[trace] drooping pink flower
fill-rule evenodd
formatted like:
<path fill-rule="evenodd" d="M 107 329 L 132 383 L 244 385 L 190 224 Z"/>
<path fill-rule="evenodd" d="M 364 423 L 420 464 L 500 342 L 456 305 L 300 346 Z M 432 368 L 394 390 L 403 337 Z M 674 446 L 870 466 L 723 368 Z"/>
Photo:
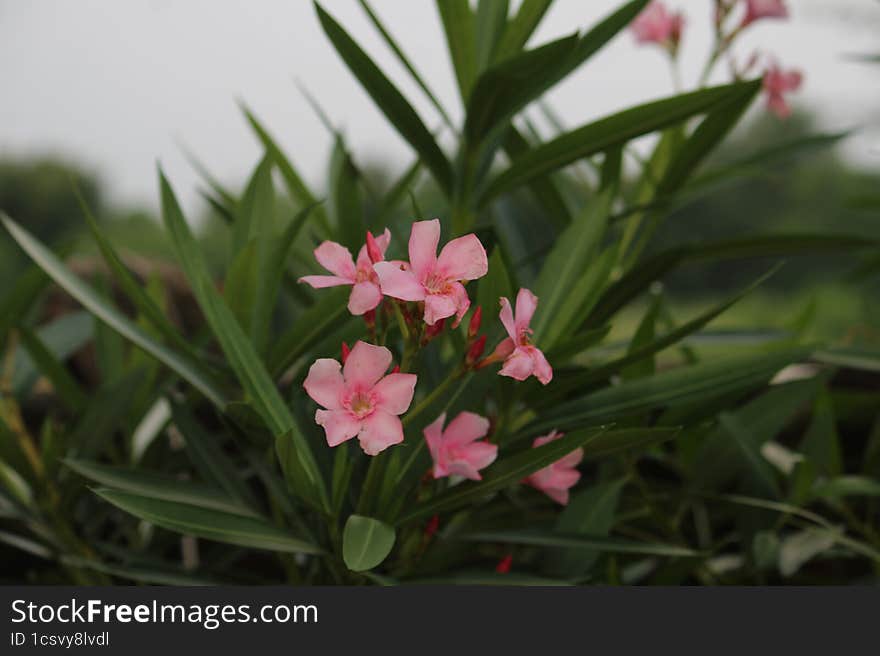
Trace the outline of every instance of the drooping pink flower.
<path fill-rule="evenodd" d="M 315 417 L 316 423 L 324 428 L 328 445 L 334 447 L 356 436 L 364 452 L 372 456 L 395 444 L 402 442 L 404 438 L 402 425 L 398 416 L 406 412 L 412 400 L 417 377 L 413 374 L 395 373 L 385 374 L 393 356 L 387 348 L 358 341 L 351 350 L 343 367 L 338 361 L 328 358 L 317 359 L 310 369 L 303 386 L 309 396 L 325 409 L 318 409 Z"/>
<path fill-rule="evenodd" d="M 583 448 L 578 448 L 554 463 L 532 474 L 523 481 L 541 491 L 558 503 L 567 506 L 569 499 L 569 490 L 580 480 L 580 473 L 576 468 L 583 458 Z M 547 435 L 536 438 L 533 444 L 533 448 L 537 448 L 551 441 L 561 438 L 565 434 L 553 431 Z"/>
<path fill-rule="evenodd" d="M 800 71 L 794 70 L 783 71 L 777 64 L 773 63 L 767 69 L 763 78 L 763 87 L 767 97 L 768 108 L 781 119 L 786 119 L 791 115 L 792 111 L 784 95 L 797 91 L 801 86 L 803 77 Z"/>
<path fill-rule="evenodd" d="M 768 18 L 788 18 L 788 11 L 784 0 L 745 0 L 746 4 L 746 12 L 743 19 L 742 28 L 757 20 Z"/>
<path fill-rule="evenodd" d="M 504 365 L 498 374 L 522 381 L 533 375 L 545 386 L 552 380 L 553 371 L 543 352 L 532 344 L 530 336 L 532 332 L 529 326 L 539 299 L 529 290 L 524 288 L 519 290 L 516 300 L 515 316 L 508 298 L 500 298 L 501 309 L 500 318 L 509 336 L 496 349 L 495 353 L 505 357 Z"/>
<path fill-rule="evenodd" d="M 453 475 L 461 476 L 473 480 L 481 480 L 480 471 L 496 460 L 498 447 L 480 439 L 487 435 L 490 424 L 487 419 L 470 412 L 462 412 L 443 429 L 447 414 L 442 414 L 432 423 L 425 428 L 423 432 L 434 463 L 433 474 L 435 479 Z"/>
<path fill-rule="evenodd" d="M 315 289 L 347 285 L 353 286 L 349 299 L 348 308 L 352 315 L 360 316 L 377 307 L 381 301 L 382 295 L 378 279 L 373 268 L 374 262 L 383 258 L 391 237 L 390 231 L 386 229 L 383 234 L 375 238 L 368 232 L 367 243 L 361 247 L 356 262 L 352 258 L 351 253 L 344 247 L 336 242 L 324 241 L 314 251 L 315 257 L 320 264 L 333 275 L 312 275 L 301 277 L 298 282 L 309 284 Z"/>
<path fill-rule="evenodd" d="M 470 300 L 462 282 L 480 278 L 488 272 L 488 262 L 486 252 L 476 235 L 470 234 L 452 240 L 445 245 L 437 257 L 437 249 L 441 231 L 439 219 L 413 223 L 409 244 L 409 267 L 390 262 L 380 262 L 374 265 L 383 294 L 406 301 L 425 301 L 424 320 L 429 326 L 440 320 L 454 315 L 459 322 L 470 306 Z"/>
<path fill-rule="evenodd" d="M 631 29 L 638 43 L 645 44 L 657 44 L 667 48 L 673 48 L 679 43 L 684 26 L 684 16 L 679 12 L 671 13 L 662 2 L 655 0 L 644 9 L 631 24 Z"/>

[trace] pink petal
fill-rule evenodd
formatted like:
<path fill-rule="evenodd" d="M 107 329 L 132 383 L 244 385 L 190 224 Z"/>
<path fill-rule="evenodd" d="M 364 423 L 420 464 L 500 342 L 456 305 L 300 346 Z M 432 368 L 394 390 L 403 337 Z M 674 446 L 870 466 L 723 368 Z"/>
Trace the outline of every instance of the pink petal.
<path fill-rule="evenodd" d="M 498 446 L 484 441 L 480 441 L 468 445 L 465 454 L 468 461 L 475 469 L 481 470 L 487 467 L 496 460 L 498 452 Z"/>
<path fill-rule="evenodd" d="M 380 410 L 396 415 L 400 415 L 407 411 L 412 401 L 417 378 L 415 374 L 393 373 L 386 376 L 374 386 L 373 391 L 376 396 L 377 406 Z"/>
<path fill-rule="evenodd" d="M 311 275 L 307 276 L 304 276 L 298 279 L 298 283 L 305 283 L 316 289 L 324 288 L 347 285 L 352 285 L 352 280 L 336 276 L 316 275 Z"/>
<path fill-rule="evenodd" d="M 510 377 L 520 381 L 524 381 L 533 373 L 534 367 L 534 361 L 530 354 L 523 347 L 517 347 L 514 352 L 505 362 L 502 368 L 499 372 L 499 375 Z"/>
<path fill-rule="evenodd" d="M 436 420 L 423 429 L 423 434 L 430 451 L 432 459 L 437 462 L 443 435 L 443 428 L 446 418 L 446 413 L 442 413 Z M 435 470 L 435 478 L 436 476 L 436 468 Z"/>
<path fill-rule="evenodd" d="M 378 276 L 382 293 L 391 297 L 406 301 L 420 301 L 425 299 L 425 290 L 421 283 L 417 280 L 413 272 L 401 270 L 399 266 L 391 262 L 379 262 L 374 265 L 374 270 Z"/>
<path fill-rule="evenodd" d="M 423 281 L 428 274 L 433 270 L 436 262 L 436 254 L 440 236 L 441 227 L 438 219 L 413 223 L 409 243 L 409 249 L 410 263 L 413 271 L 419 281 Z"/>
<path fill-rule="evenodd" d="M 535 347 L 531 347 L 530 350 L 534 365 L 534 374 L 543 385 L 547 385 L 553 379 L 553 370 L 546 358 L 541 350 Z"/>
<path fill-rule="evenodd" d="M 455 314 L 456 318 L 455 323 L 453 327 L 457 327 L 463 317 L 467 312 L 471 304 L 470 299 L 464 286 L 460 282 L 456 282 L 451 285 L 453 298 L 456 306 L 456 310 Z"/>
<path fill-rule="evenodd" d="M 521 288 L 518 293 L 516 301 L 515 320 L 515 324 L 518 334 L 524 330 L 528 329 L 538 303 L 538 298 L 529 289 Z"/>
<path fill-rule="evenodd" d="M 347 279 L 352 282 L 354 282 L 356 275 L 355 265 L 350 252 L 345 248 L 339 244 L 331 241 L 325 241 L 315 249 L 314 254 L 317 261 L 326 269 L 337 276 Z"/>
<path fill-rule="evenodd" d="M 506 298 L 500 298 L 499 302 L 501 306 L 499 317 L 507 332 L 510 337 L 514 342 L 518 341 L 518 336 L 512 308 L 508 299 Z"/>
<path fill-rule="evenodd" d="M 445 443 L 450 446 L 455 445 L 465 445 L 486 436 L 490 426 L 489 420 L 474 413 L 465 411 L 457 415 L 449 424 L 446 428 L 443 435 Z"/>
<path fill-rule="evenodd" d="M 486 251 L 476 235 L 470 234 L 452 240 L 445 245 L 438 258 L 436 270 L 442 275 L 451 280 L 474 280 L 486 275 L 488 268 L 488 261 Z"/>
<path fill-rule="evenodd" d="M 324 428 L 327 442 L 330 447 L 334 447 L 356 436 L 361 431 L 361 421 L 354 417 L 344 410 L 322 410 L 318 409 L 315 418 L 316 423 Z"/>
<path fill-rule="evenodd" d="M 560 433 L 559 431 L 553 430 L 547 435 L 536 437 L 533 443 L 533 448 L 536 448 L 557 439 L 559 439 L 564 436 L 564 433 Z"/>
<path fill-rule="evenodd" d="M 424 321 L 431 326 L 441 319 L 449 317 L 455 314 L 457 309 L 456 298 L 451 292 L 447 294 L 430 294 L 426 296 L 425 301 Z"/>
<path fill-rule="evenodd" d="M 564 506 L 568 505 L 570 497 L 570 494 L 568 489 L 551 488 L 542 489 L 543 492 L 553 500 Z"/>
<path fill-rule="evenodd" d="M 347 388 L 358 388 L 364 390 L 370 390 L 382 378 L 391 363 L 392 355 L 387 348 L 366 343 L 358 340 L 352 349 L 343 368 L 343 374 Z"/>
<path fill-rule="evenodd" d="M 315 361 L 311 366 L 303 385 L 309 396 L 323 407 L 333 410 L 341 407 L 341 400 L 345 387 L 340 362 L 326 357 Z"/>
<path fill-rule="evenodd" d="M 365 453 L 373 457 L 388 447 L 402 442 L 404 437 L 402 424 L 398 417 L 380 410 L 376 411 L 364 420 L 362 429 L 359 435 L 360 444 Z"/>
<path fill-rule="evenodd" d="M 456 460 L 448 464 L 446 468 L 448 472 L 448 475 L 460 476 L 467 479 L 478 481 L 482 479 L 482 478 L 477 469 L 469 462 L 465 460 Z"/>
<path fill-rule="evenodd" d="M 348 301 L 348 309 L 352 315 L 357 316 L 363 315 L 367 311 L 375 309 L 381 301 L 382 295 L 379 285 L 374 282 L 368 281 L 364 281 L 354 285 Z"/>
<path fill-rule="evenodd" d="M 578 448 L 573 451 L 552 464 L 558 468 L 573 468 L 580 464 L 584 456 L 584 452 L 582 448 Z"/>
<path fill-rule="evenodd" d="M 578 470 L 571 468 L 555 468 L 552 479 L 552 487 L 566 489 L 574 486 L 579 480 L 581 475 Z"/>

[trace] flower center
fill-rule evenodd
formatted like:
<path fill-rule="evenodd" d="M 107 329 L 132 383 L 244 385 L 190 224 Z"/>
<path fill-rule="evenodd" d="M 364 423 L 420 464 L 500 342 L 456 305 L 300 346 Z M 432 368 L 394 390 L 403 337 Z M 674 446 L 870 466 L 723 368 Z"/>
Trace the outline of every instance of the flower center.
<path fill-rule="evenodd" d="M 425 279 L 424 286 L 427 291 L 432 294 L 444 294 L 449 293 L 451 286 L 448 280 L 444 277 L 436 273 L 432 273 Z"/>
<path fill-rule="evenodd" d="M 363 268 L 358 268 L 356 272 L 355 282 L 358 283 L 369 281 L 375 281 L 378 279 L 375 273 L 371 267 L 369 268 L 365 267 Z"/>
<path fill-rule="evenodd" d="M 368 393 L 357 392 L 350 397 L 346 405 L 349 412 L 358 418 L 362 419 L 371 414 L 374 408 L 373 400 Z"/>

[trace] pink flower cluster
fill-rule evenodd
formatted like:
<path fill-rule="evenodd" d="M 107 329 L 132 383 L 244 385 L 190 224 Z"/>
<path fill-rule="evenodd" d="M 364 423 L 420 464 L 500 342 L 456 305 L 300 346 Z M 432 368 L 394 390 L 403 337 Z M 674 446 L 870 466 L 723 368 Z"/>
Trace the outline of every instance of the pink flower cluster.
<path fill-rule="evenodd" d="M 786 19 L 789 15 L 785 0 L 716 0 L 716 29 L 718 33 L 718 43 L 709 67 L 722 52 L 726 52 L 739 34 L 755 22 L 766 19 Z M 671 12 L 661 0 L 654 0 L 635 18 L 630 27 L 637 42 L 641 44 L 653 44 L 662 46 L 674 57 L 681 39 L 685 21 L 682 12 Z M 765 68 L 763 84 L 769 110 L 780 118 L 788 118 L 792 112 L 785 96 L 800 89 L 803 75 L 797 70 L 784 71 L 773 61 Z M 730 32 L 724 28 L 726 18 L 732 14 L 742 15 Z"/>
<path fill-rule="evenodd" d="M 474 233 L 453 239 L 439 250 L 441 226 L 438 219 L 413 223 L 408 245 L 409 262 L 384 259 L 392 237 L 387 228 L 378 238 L 369 233 L 355 260 L 344 246 L 329 240 L 322 243 L 314 251 L 316 260 L 332 275 L 306 275 L 299 280 L 317 289 L 338 286 L 352 286 L 347 308 L 355 316 L 365 315 L 368 325 L 374 326 L 375 315 L 386 297 L 396 304 L 407 322 L 420 315 L 423 324 L 417 343 L 424 345 L 443 331 L 446 319 L 453 317 L 456 327 L 472 305 L 465 286 L 488 273 L 488 257 L 482 244 Z M 326 357 L 313 362 L 303 385 L 308 395 L 319 405 L 314 421 L 323 428 L 329 446 L 335 447 L 357 436 L 363 452 L 373 456 L 405 439 L 401 417 L 411 406 L 417 380 L 416 374 L 400 372 L 397 366 L 388 374 L 394 356 L 389 349 L 359 340 L 350 350 L 344 343 L 342 362 Z M 501 361 L 500 375 L 523 381 L 534 375 L 544 386 L 552 380 L 554 371 L 541 350 L 532 341 L 531 320 L 538 306 L 538 299 L 529 289 L 519 289 L 514 309 L 508 299 L 501 297 L 499 317 L 508 335 L 487 358 L 482 358 L 487 336 L 479 334 L 483 309 L 475 308 L 468 325 L 464 366 L 473 371 Z M 480 472 L 496 460 L 499 447 L 486 439 L 490 431 L 490 420 L 474 413 L 461 411 L 447 426 L 445 412 L 422 431 L 432 459 L 434 479 L 453 476 L 480 481 Z M 568 489 L 579 480 L 575 467 L 582 457 L 577 451 L 524 480 L 560 503 L 567 503 Z M 559 436 L 555 433 L 535 440 L 535 447 Z"/>

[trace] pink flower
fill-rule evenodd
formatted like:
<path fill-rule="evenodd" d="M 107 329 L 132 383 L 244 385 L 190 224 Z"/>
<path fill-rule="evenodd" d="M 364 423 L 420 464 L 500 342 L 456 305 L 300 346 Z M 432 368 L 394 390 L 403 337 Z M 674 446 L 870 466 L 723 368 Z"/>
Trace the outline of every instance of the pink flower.
<path fill-rule="evenodd" d="M 434 462 L 433 475 L 435 479 L 452 475 L 460 476 L 473 480 L 481 480 L 480 471 L 496 460 L 498 447 L 480 439 L 487 435 L 489 428 L 489 420 L 470 412 L 462 412 L 443 430 L 446 417 L 445 413 L 425 428 L 423 432 Z"/>
<path fill-rule="evenodd" d="M 519 289 L 516 301 L 516 310 L 515 317 L 508 298 L 500 298 L 501 309 L 500 318 L 509 336 L 496 349 L 495 353 L 506 359 L 499 374 L 521 381 L 526 380 L 530 375 L 534 375 L 545 386 L 552 380 L 553 374 L 552 368 L 541 350 L 531 344 L 530 336 L 532 332 L 529 325 L 538 303 L 538 299 L 529 289 Z"/>
<path fill-rule="evenodd" d="M 784 0 L 745 0 L 746 4 L 746 13 L 743 19 L 742 28 L 757 20 L 765 18 L 788 18 L 788 11 Z"/>
<path fill-rule="evenodd" d="M 580 473 L 576 468 L 583 458 L 583 448 L 578 448 L 554 463 L 532 474 L 523 481 L 541 491 L 558 503 L 567 506 L 569 499 L 569 489 L 575 485 L 580 478 Z M 533 448 L 539 447 L 551 441 L 561 438 L 564 434 L 553 430 L 550 434 L 534 439 Z"/>
<path fill-rule="evenodd" d="M 684 25 L 684 16 L 679 12 L 671 13 L 662 2 L 656 1 L 646 7 L 636 18 L 630 26 L 635 36 L 637 42 L 642 44 L 653 43 L 669 48 L 674 48 L 680 40 Z"/>
<path fill-rule="evenodd" d="M 378 280 L 373 267 L 374 262 L 383 258 L 391 238 L 390 231 L 386 229 L 382 235 L 375 239 L 368 232 L 367 243 L 359 251 L 356 264 L 348 250 L 336 242 L 324 241 L 314 251 L 315 257 L 320 264 L 334 275 L 313 275 L 301 277 L 298 281 L 306 283 L 316 289 L 347 285 L 353 285 L 348 304 L 348 308 L 352 315 L 359 316 L 377 307 L 381 301 L 382 295 Z"/>
<path fill-rule="evenodd" d="M 446 244 L 438 257 L 436 254 L 440 236 L 440 222 L 436 219 L 413 223 L 409 244 L 409 267 L 389 262 L 379 262 L 374 267 L 380 282 L 382 293 L 406 301 L 425 301 L 424 320 L 429 326 L 441 319 L 455 315 L 458 322 L 470 307 L 470 300 L 461 281 L 475 280 L 485 275 L 489 269 L 486 252 L 479 240 L 473 233 L 454 239 Z"/>
<path fill-rule="evenodd" d="M 792 112 L 791 108 L 785 98 L 785 94 L 798 90 L 802 83 L 803 75 L 797 70 L 782 71 L 775 62 L 766 71 L 763 78 L 763 87 L 767 97 L 768 108 L 781 119 L 788 118 Z"/>
<path fill-rule="evenodd" d="M 365 454 L 375 455 L 392 445 L 402 442 L 404 438 L 402 425 L 398 416 L 406 412 L 412 400 L 417 377 L 413 374 L 393 373 L 384 375 L 392 359 L 391 352 L 386 348 L 358 341 L 351 350 L 343 367 L 335 360 L 328 358 L 318 359 L 311 367 L 303 386 L 311 398 L 326 409 L 318 409 L 315 417 L 316 423 L 324 428 L 328 445 L 334 447 L 356 436 Z"/>

